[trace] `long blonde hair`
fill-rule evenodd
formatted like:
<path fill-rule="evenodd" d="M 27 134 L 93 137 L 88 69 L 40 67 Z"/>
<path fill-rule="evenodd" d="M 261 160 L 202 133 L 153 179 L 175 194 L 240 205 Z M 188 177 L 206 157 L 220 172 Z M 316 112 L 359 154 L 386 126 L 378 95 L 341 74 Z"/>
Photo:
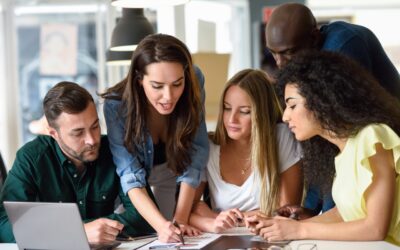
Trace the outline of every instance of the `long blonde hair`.
<path fill-rule="evenodd" d="M 223 110 L 224 100 L 227 90 L 232 86 L 237 86 L 247 93 L 251 101 L 251 144 L 250 163 L 261 182 L 260 203 L 260 210 L 267 214 L 271 214 L 274 209 L 276 209 L 279 203 L 279 162 L 276 135 L 277 123 L 281 121 L 282 114 L 282 110 L 272 85 L 268 80 L 266 75 L 263 71 L 251 69 L 246 69 L 239 72 L 230 79 L 225 86 L 220 102 L 220 110 L 215 133 L 211 135 L 212 141 L 218 145 L 226 145 L 228 136 L 223 123 Z"/>

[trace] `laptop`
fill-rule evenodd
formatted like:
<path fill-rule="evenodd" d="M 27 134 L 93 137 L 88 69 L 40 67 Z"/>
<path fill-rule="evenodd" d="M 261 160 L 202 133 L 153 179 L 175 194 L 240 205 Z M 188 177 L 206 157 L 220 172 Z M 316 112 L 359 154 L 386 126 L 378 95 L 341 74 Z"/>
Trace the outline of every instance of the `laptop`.
<path fill-rule="evenodd" d="M 4 201 L 4 206 L 10 222 L 12 226 L 13 233 L 17 243 L 19 250 L 47 250 L 51 249 L 64 250 L 72 250 L 111 249 L 119 245 L 119 243 L 113 243 L 109 245 L 101 245 L 93 246 L 89 245 L 83 225 L 77 204 L 73 203 L 56 203 L 34 202 L 22 202 Z"/>

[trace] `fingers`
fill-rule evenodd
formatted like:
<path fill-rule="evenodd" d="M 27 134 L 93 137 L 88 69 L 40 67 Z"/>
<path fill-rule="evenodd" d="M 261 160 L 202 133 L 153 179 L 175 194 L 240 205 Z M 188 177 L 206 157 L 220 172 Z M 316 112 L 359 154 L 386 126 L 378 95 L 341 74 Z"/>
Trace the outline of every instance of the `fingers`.
<path fill-rule="evenodd" d="M 102 243 L 106 243 L 114 241 L 119 233 L 123 229 L 124 225 L 117 221 L 105 218 L 101 218 L 85 224 L 84 223 L 84 227 L 89 243 L 96 243 L 94 244 Z"/>
<path fill-rule="evenodd" d="M 193 236 L 197 236 L 202 234 L 202 232 L 198 229 L 192 226 L 185 224 L 180 224 L 181 230 L 184 235 Z"/>
<path fill-rule="evenodd" d="M 181 229 L 178 227 L 174 226 L 172 222 L 167 220 L 157 232 L 158 234 L 158 239 L 163 242 L 180 242 L 180 238 L 179 236 L 181 233 Z"/>
<path fill-rule="evenodd" d="M 264 228 L 260 230 L 259 233 L 260 236 L 268 241 L 268 242 L 282 240 L 278 235 L 274 234 L 274 231 L 269 228 Z"/>
<path fill-rule="evenodd" d="M 274 224 L 274 219 L 266 217 L 267 216 L 256 214 L 245 218 L 246 227 L 248 227 L 252 233 L 259 234 L 261 229 L 271 226 Z"/>
<path fill-rule="evenodd" d="M 236 209 L 232 209 L 225 211 L 221 212 L 217 217 L 216 220 L 222 222 L 221 226 L 227 227 L 229 228 L 238 226 L 239 222 L 240 224 L 244 218 L 244 217 L 243 213 L 239 210 L 235 208 Z"/>

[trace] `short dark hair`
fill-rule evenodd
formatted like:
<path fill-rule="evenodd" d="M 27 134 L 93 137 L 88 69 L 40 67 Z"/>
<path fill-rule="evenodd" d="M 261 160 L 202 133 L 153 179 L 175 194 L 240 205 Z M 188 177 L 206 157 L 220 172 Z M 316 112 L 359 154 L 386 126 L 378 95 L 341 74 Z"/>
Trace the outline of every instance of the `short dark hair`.
<path fill-rule="evenodd" d="M 88 106 L 89 102 L 94 102 L 93 98 L 89 92 L 84 88 L 77 84 L 72 82 L 63 81 L 58 83 L 48 91 L 43 101 L 43 107 L 45 116 L 50 127 L 57 128 L 56 120 L 62 112 L 70 114 L 74 114 L 82 112 Z"/>

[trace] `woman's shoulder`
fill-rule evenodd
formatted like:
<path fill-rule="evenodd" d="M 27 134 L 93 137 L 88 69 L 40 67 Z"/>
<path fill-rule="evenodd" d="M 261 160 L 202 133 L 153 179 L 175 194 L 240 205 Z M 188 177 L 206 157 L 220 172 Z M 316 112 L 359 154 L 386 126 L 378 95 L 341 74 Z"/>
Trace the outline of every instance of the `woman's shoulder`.
<path fill-rule="evenodd" d="M 110 106 L 114 107 L 118 106 L 118 107 L 122 105 L 122 100 L 118 98 L 117 97 L 117 96 L 112 95 L 108 98 L 105 98 L 104 101 L 104 105 L 106 106 Z"/>
<path fill-rule="evenodd" d="M 368 138 L 372 139 L 373 138 L 380 139 L 384 139 L 394 137 L 399 137 L 393 129 L 387 125 L 382 123 L 374 123 L 366 126 L 359 130 L 355 137 L 357 139 Z"/>
<path fill-rule="evenodd" d="M 220 145 L 215 144 L 211 138 L 208 138 L 209 143 L 209 147 L 210 157 L 211 157 L 218 153 L 219 155 Z"/>
<path fill-rule="evenodd" d="M 124 113 L 125 107 L 123 104 L 122 100 L 114 98 L 107 98 L 104 100 L 104 104 L 103 109 L 105 115 L 108 116 L 112 114 L 119 115 Z"/>

